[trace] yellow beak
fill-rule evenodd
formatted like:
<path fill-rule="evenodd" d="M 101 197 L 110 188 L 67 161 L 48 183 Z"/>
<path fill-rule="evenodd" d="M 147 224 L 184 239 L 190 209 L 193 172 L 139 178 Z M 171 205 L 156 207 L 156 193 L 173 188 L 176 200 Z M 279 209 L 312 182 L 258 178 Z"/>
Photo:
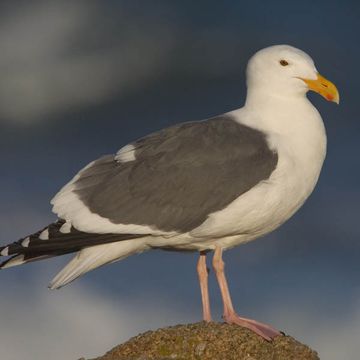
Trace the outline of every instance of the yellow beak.
<path fill-rule="evenodd" d="M 314 91 L 318 93 L 322 96 L 329 101 L 335 102 L 335 103 L 339 104 L 339 100 L 340 100 L 338 91 L 335 85 L 324 77 L 319 74 L 318 74 L 316 80 L 313 80 L 301 78 L 308 86 L 309 89 Z"/>

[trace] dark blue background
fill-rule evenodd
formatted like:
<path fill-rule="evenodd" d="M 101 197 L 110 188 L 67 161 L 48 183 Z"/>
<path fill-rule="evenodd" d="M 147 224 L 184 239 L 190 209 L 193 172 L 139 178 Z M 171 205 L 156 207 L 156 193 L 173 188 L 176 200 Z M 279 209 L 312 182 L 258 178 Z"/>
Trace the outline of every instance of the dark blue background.
<path fill-rule="evenodd" d="M 83 165 L 104 154 L 116 152 L 123 145 L 150 132 L 179 122 L 210 117 L 242 106 L 245 98 L 245 68 L 248 58 L 261 47 L 284 43 L 301 48 L 312 56 L 319 71 L 337 85 L 341 98 L 340 107 L 325 101 L 316 94 L 308 95 L 322 114 L 328 133 L 328 154 L 319 183 L 311 198 L 293 218 L 271 235 L 228 252 L 225 257 L 234 302 L 239 312 L 268 322 L 314 347 L 324 359 L 356 360 L 360 349 L 357 339 L 360 331 L 359 240 L 359 124 L 358 107 L 360 50 L 358 41 L 360 6 L 356 1 L 163 1 L 87 1 L 53 3 L 28 1 L 0 5 L 0 156 L 1 162 L 0 243 L 4 244 L 37 230 L 53 220 L 49 200 Z M 54 344 L 66 344 L 69 358 L 82 355 L 94 356 L 141 330 L 201 319 L 201 307 L 195 267 L 196 255 L 154 251 L 99 269 L 59 292 L 48 293 L 46 282 L 67 260 L 62 258 L 1 272 L 0 305 L 12 314 L 0 331 L 0 347 L 12 340 L 17 347 L 7 346 L 7 355 L 10 360 L 29 353 L 39 359 L 47 358 L 46 349 L 54 349 Z M 117 318 L 112 335 L 85 333 L 96 321 L 106 323 L 107 316 L 91 319 L 96 306 L 88 301 L 95 293 L 100 304 L 117 303 L 119 307 L 130 304 L 135 317 Z M 212 306 L 216 319 L 221 317 L 221 304 L 215 282 L 211 279 Z M 83 332 L 93 347 L 72 340 L 74 331 Z M 65 304 L 54 317 L 52 303 L 61 304 L 60 296 Z M 47 345 L 41 350 L 37 345 L 46 332 Z M 39 316 L 42 320 L 41 331 L 37 332 Z M 26 353 L 20 344 L 26 342 Z"/>

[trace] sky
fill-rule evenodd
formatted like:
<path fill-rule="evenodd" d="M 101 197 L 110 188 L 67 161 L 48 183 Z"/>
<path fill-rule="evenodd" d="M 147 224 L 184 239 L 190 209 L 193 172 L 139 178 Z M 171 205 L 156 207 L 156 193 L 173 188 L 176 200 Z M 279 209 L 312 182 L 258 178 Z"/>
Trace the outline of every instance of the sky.
<path fill-rule="evenodd" d="M 308 96 L 323 116 L 328 136 L 328 153 L 318 185 L 310 198 L 299 212 L 279 229 L 265 237 L 225 253 L 228 277 L 236 309 L 243 315 L 267 322 L 313 347 L 326 360 L 357 360 L 360 347 L 358 340 L 360 330 L 359 235 L 360 173 L 358 103 L 360 48 L 358 44 L 360 5 L 357 1 L 195 1 L 79 1 L 73 2 L 23 1 L 0 3 L 0 244 L 6 244 L 38 230 L 54 220 L 49 200 L 82 166 L 104 154 L 114 153 L 125 144 L 158 129 L 184 121 L 203 119 L 241 107 L 245 98 L 245 69 L 248 58 L 258 49 L 275 44 L 289 44 L 304 50 L 313 58 L 320 73 L 335 83 L 340 91 L 340 106 L 327 102 L 315 93 Z M 0 272 L 0 307 L 1 311 L 0 344 L 2 360 L 15 360 L 23 358 L 63 360 L 97 356 L 130 337 L 149 329 L 201 320 L 201 305 L 196 272 L 197 254 L 152 251 L 96 270 L 57 292 L 48 290 L 46 285 L 71 257 L 66 256 Z M 217 286 L 211 272 L 210 285 L 212 307 L 215 319 L 220 321 L 222 308 Z"/>

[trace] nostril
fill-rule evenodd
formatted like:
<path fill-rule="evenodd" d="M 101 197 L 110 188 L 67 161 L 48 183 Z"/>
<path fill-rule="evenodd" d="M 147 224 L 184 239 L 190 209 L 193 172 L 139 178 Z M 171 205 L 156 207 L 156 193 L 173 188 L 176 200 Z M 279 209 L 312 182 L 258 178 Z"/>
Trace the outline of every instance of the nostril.
<path fill-rule="evenodd" d="M 321 85 L 326 88 L 328 88 L 328 85 L 323 83 Z"/>

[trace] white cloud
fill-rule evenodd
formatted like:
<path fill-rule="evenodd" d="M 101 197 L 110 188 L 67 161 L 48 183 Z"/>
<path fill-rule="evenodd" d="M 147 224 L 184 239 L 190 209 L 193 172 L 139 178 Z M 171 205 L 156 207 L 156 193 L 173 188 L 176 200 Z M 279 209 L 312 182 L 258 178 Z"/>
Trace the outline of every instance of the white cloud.
<path fill-rule="evenodd" d="M 101 355 L 113 347 L 138 333 L 149 329 L 191 320 L 187 309 L 180 309 L 179 304 L 165 304 L 160 301 L 149 298 L 145 301 L 137 299 L 111 299 L 94 290 L 85 289 L 78 285 L 58 291 L 39 290 L 35 283 L 34 288 L 30 286 L 18 287 L 12 287 L 6 292 L 2 291 L 0 302 L 1 314 L 0 340 L 1 360 L 35 359 L 40 360 L 50 359 L 55 360 L 76 359 L 82 356 L 89 358 Z M 187 313 L 187 317 L 182 316 Z"/>
<path fill-rule="evenodd" d="M 355 360 L 359 359 L 360 349 L 359 339 L 360 329 L 360 302 L 354 313 L 348 313 L 344 314 L 344 318 L 339 321 L 325 321 L 326 326 L 320 327 L 319 331 L 313 331 L 312 334 L 314 340 L 312 342 L 313 346 L 318 349 L 321 359 L 332 360 L 346 359 L 347 360 Z M 307 325 L 311 326 L 311 322 Z"/>
<path fill-rule="evenodd" d="M 100 16 L 100 3 L 96 6 L 85 0 L 75 2 L 33 2 L 17 7 L 1 18 L 0 33 L 0 48 L 1 52 L 0 63 L 1 74 L 0 91 L 0 117 L 5 120 L 24 122 L 42 119 L 46 116 L 74 108 L 102 102 L 121 92 L 128 91 L 137 83 L 144 83 L 155 74 L 162 65 L 170 45 L 169 38 L 171 30 L 165 31 L 155 25 L 151 26 L 152 35 L 157 41 L 155 45 L 148 41 L 137 28 L 133 28 L 129 17 L 119 9 L 117 18 L 122 30 L 116 29 L 122 39 L 116 39 L 111 29 L 101 30 L 105 28 L 106 16 Z M 83 43 L 84 33 L 87 41 L 91 40 L 91 34 L 97 35 L 100 39 L 94 40 L 93 48 Z"/>
<path fill-rule="evenodd" d="M 277 319 L 283 330 L 300 341 L 308 345 L 318 352 L 320 358 L 326 360 L 337 360 L 341 359 L 352 360 L 358 360 L 360 351 L 359 337 L 360 331 L 360 293 L 354 305 L 349 304 L 348 308 L 341 303 L 333 313 L 327 311 L 319 311 L 317 304 L 306 304 L 306 301 L 302 301 L 301 296 L 291 301 L 288 298 L 280 308 L 277 304 L 271 309 L 266 309 L 266 311 L 272 319 Z"/>

